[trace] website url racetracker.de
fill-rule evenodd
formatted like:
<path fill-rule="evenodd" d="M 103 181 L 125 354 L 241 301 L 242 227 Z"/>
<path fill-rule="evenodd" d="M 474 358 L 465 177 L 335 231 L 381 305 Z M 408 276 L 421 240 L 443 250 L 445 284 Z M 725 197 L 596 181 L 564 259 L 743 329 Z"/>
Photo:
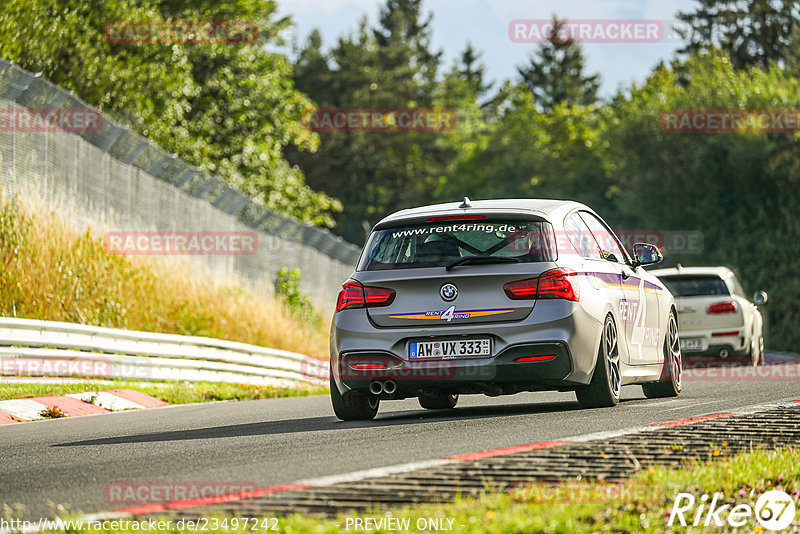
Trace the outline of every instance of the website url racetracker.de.
<path fill-rule="evenodd" d="M 0 518 L 0 532 L 53 532 L 57 531 L 70 532 L 179 532 L 183 531 L 196 532 L 212 532 L 221 530 L 242 531 L 278 531 L 278 518 L 230 517 L 213 517 L 207 518 L 201 517 L 194 519 L 180 519 L 176 520 L 159 518 L 125 519 L 100 519 L 94 520 L 76 519 L 72 520 L 56 519 L 41 519 L 37 521 Z"/>

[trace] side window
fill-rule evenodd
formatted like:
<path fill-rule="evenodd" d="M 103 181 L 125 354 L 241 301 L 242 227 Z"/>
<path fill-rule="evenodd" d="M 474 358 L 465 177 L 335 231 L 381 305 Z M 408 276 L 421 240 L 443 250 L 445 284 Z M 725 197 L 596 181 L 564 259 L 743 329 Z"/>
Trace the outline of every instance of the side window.
<path fill-rule="evenodd" d="M 592 259 L 602 259 L 600 249 L 592 234 L 585 223 L 577 213 L 573 213 L 564 220 L 565 230 L 570 241 L 581 257 Z"/>
<path fill-rule="evenodd" d="M 601 256 L 607 260 L 619 263 L 625 263 L 626 257 L 617 240 L 613 234 L 604 223 L 591 213 L 583 211 L 579 214 L 587 225 L 596 239 L 601 249 Z"/>

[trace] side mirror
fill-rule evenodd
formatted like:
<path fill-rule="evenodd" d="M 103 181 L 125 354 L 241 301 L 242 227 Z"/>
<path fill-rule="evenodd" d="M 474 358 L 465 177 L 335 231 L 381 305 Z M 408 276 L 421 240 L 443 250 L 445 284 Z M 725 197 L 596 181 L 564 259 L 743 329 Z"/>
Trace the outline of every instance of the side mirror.
<path fill-rule="evenodd" d="M 764 291 L 759 291 L 754 294 L 753 298 L 753 302 L 756 306 L 760 306 L 765 304 L 768 300 L 768 296 L 766 292 Z"/>
<path fill-rule="evenodd" d="M 635 265 L 650 265 L 658 263 L 663 260 L 663 256 L 657 246 L 647 243 L 636 243 L 633 245 L 634 261 Z"/>

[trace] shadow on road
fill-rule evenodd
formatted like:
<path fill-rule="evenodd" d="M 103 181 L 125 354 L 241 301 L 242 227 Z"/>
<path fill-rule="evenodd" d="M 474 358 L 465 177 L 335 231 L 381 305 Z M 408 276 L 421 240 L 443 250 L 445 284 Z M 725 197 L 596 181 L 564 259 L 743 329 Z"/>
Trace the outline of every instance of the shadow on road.
<path fill-rule="evenodd" d="M 542 413 L 553 413 L 581 410 L 577 402 L 547 402 L 503 405 L 473 406 L 458 408 L 451 411 L 433 411 L 415 410 L 388 412 L 371 421 L 361 422 L 341 422 L 333 416 L 317 417 L 211 427 L 187 430 L 168 431 L 84 440 L 52 445 L 58 447 L 102 445 L 210 439 L 334 430 L 343 430 L 359 428 L 376 428 L 401 425 L 416 425 L 446 421 L 469 420 Z M 638 399 L 628 399 L 620 402 L 630 402 Z"/>

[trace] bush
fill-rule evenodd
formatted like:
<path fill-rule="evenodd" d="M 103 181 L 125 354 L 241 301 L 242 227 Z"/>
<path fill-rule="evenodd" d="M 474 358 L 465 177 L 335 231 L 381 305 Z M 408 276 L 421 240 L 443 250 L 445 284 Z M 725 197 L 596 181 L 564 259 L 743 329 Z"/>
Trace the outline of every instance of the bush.
<path fill-rule="evenodd" d="M 318 328 L 322 321 L 311 301 L 299 288 L 299 282 L 301 278 L 301 273 L 296 267 L 290 270 L 286 267 L 282 267 L 277 274 L 275 284 L 276 295 L 277 294 L 293 316 Z"/>

